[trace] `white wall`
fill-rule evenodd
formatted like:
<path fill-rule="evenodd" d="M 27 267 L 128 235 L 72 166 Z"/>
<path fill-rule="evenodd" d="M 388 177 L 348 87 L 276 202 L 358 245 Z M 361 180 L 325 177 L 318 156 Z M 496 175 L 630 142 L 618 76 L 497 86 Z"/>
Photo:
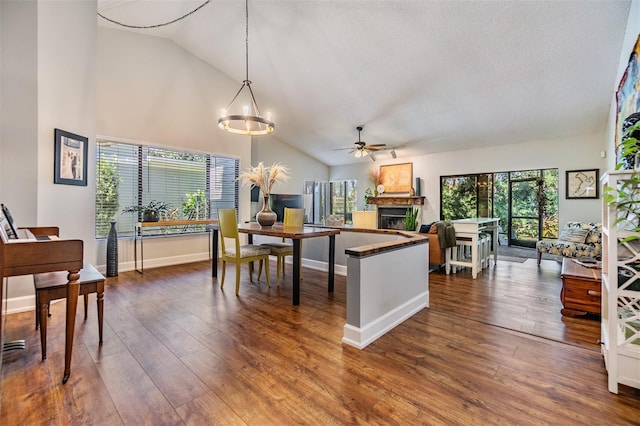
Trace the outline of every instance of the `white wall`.
<path fill-rule="evenodd" d="M 273 188 L 273 193 L 298 194 L 303 193 L 304 185 L 304 180 L 316 180 L 327 181 L 329 176 L 329 167 L 308 156 L 308 155 L 282 142 L 277 139 L 277 122 L 275 135 L 253 137 L 252 146 L 252 165 L 254 166 L 261 161 L 268 167 L 274 163 L 280 163 L 288 167 L 290 171 L 290 179 L 286 182 L 280 183 L 276 183 Z"/>
<path fill-rule="evenodd" d="M 0 116 L 3 122 L 0 131 L 0 201 L 8 206 L 19 224 L 35 224 L 37 215 L 37 178 L 38 174 L 37 149 L 37 104 L 38 100 L 37 75 L 37 4 L 33 2 L 0 2 L 1 17 L 0 26 L 2 44 L 0 50 L 1 63 L 0 74 Z"/>
<path fill-rule="evenodd" d="M 89 185 L 85 187 L 53 184 L 54 127 L 89 137 L 90 145 L 89 155 L 93 153 L 95 129 L 95 62 L 96 2 L 61 1 L 2 2 L 2 73 L 1 77 L 2 97 L 0 101 L 3 120 L 0 194 L 3 203 L 7 204 L 18 224 L 25 226 L 60 226 L 62 238 L 84 239 L 84 257 L 90 262 L 94 260 L 93 221 L 95 191 L 91 171 L 88 177 Z M 17 299 L 34 294 L 31 277 L 9 278 L 8 298 Z"/>
<path fill-rule="evenodd" d="M 439 219 L 440 200 L 439 187 L 440 176 L 447 175 L 547 168 L 559 168 L 559 220 L 561 225 L 569 220 L 588 221 L 599 221 L 601 215 L 600 200 L 566 200 L 565 195 L 565 171 L 580 169 L 600 169 L 602 174 L 606 166 L 605 159 L 601 158 L 601 151 L 606 150 L 605 134 L 596 134 L 541 141 L 532 141 L 527 143 L 448 152 L 408 158 L 399 157 L 394 160 L 386 160 L 379 158 L 375 163 L 365 159 L 355 165 L 331 167 L 330 180 L 353 178 L 358 180 L 358 200 L 359 210 L 364 207 L 363 195 L 366 188 L 372 185 L 368 176 L 368 170 L 384 164 L 394 164 L 412 162 L 414 178 L 421 177 L 421 195 L 426 196 L 425 204 L 422 209 L 422 223 L 428 223 Z"/>
<path fill-rule="evenodd" d="M 328 167 L 278 141 L 275 136 L 250 137 L 222 132 L 217 126 L 217 119 L 220 108 L 227 105 L 240 84 L 184 50 L 170 40 L 122 31 L 99 28 L 97 43 L 97 133 L 111 138 L 165 146 L 185 148 L 239 158 L 241 171 L 258 162 L 251 159 L 261 155 L 266 165 L 277 161 L 290 167 L 291 179 L 286 183 L 279 183 L 274 186 L 275 193 L 302 193 L 304 178 L 327 179 Z M 148 240 L 145 244 L 145 267 L 197 259 L 208 254 L 206 237 L 192 237 Z M 119 243 L 120 270 L 132 269 L 133 241 L 121 239 Z M 250 189 L 241 189 L 240 220 L 250 220 Z M 98 264 L 104 264 L 105 242 L 100 240 Z"/>
<path fill-rule="evenodd" d="M 224 133 L 217 126 L 217 111 L 230 100 L 238 84 L 204 62 L 190 54 L 174 43 L 166 39 L 116 30 L 99 28 L 97 40 L 97 134 L 112 139 L 168 147 L 176 147 L 238 158 L 242 167 L 250 164 L 251 152 L 251 142 L 249 137 Z M 145 267 L 157 266 L 196 260 L 208 257 L 208 238 L 204 236 L 186 238 L 149 239 L 145 243 Z M 133 269 L 133 239 L 119 239 L 119 256 L 120 270 Z M 249 195 L 248 190 L 241 194 L 240 213 L 242 219 L 249 219 Z M 101 265 L 105 264 L 106 241 L 100 239 L 96 262 Z"/>

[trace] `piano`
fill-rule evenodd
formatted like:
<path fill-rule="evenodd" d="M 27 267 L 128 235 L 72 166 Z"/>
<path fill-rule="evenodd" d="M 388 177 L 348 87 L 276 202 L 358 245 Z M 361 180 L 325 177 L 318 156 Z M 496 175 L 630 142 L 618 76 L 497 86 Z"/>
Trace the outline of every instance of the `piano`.
<path fill-rule="evenodd" d="M 10 239 L 4 229 L 0 229 L 0 301 L 2 301 L 4 284 L 4 279 L 8 277 L 41 273 L 45 272 L 68 271 L 65 345 L 65 363 L 63 379 L 64 384 L 69 378 L 74 334 L 77 303 L 79 292 L 79 273 L 83 266 L 83 240 L 67 240 L 59 239 L 59 227 L 27 227 L 19 229 L 19 239 Z M 0 338 L 2 338 L 3 312 L 0 308 Z M 42 239 L 48 235 L 48 239 Z"/>

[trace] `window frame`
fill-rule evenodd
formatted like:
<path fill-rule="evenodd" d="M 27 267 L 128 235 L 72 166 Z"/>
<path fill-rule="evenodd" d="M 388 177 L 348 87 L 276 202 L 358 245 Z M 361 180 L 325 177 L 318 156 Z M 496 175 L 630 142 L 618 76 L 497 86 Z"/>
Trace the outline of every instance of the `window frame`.
<path fill-rule="evenodd" d="M 216 219 L 218 208 L 235 208 L 238 212 L 240 201 L 240 184 L 237 179 L 240 172 L 240 161 L 238 157 L 221 155 L 204 152 L 117 140 L 113 138 L 97 137 L 96 162 L 96 186 L 94 235 L 97 240 L 107 238 L 110 222 L 115 220 L 117 231 L 120 237 L 133 237 L 135 233 L 135 224 L 142 220 L 142 211 L 135 213 L 126 213 L 122 211 L 125 206 L 143 206 L 153 199 L 173 201 L 174 214 L 176 220 L 186 220 L 188 215 L 193 216 L 192 207 L 195 198 L 197 219 Z M 146 231 L 145 235 L 169 236 L 174 235 L 197 234 L 208 231 L 205 225 L 200 226 L 151 228 Z M 102 167 L 111 162 L 112 171 L 126 174 L 126 184 L 122 185 L 123 177 L 119 175 L 115 177 L 108 175 L 113 180 L 105 185 L 100 181 L 106 171 Z M 152 168 L 147 157 L 149 152 L 160 153 L 154 157 L 164 166 Z M 117 181 L 115 195 L 109 193 L 109 185 L 113 185 Z M 153 195 L 149 195 L 148 186 L 151 181 L 155 185 Z M 199 197 L 206 196 L 203 203 Z M 103 203 L 103 199 L 108 199 L 107 204 Z M 189 173 L 182 173 L 183 168 Z"/>

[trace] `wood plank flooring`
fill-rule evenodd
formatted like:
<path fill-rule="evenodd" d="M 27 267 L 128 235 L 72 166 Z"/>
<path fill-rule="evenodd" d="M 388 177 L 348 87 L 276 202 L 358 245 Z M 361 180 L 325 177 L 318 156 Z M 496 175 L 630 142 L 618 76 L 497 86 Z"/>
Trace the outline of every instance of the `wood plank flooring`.
<path fill-rule="evenodd" d="M 619 395 L 608 393 L 606 374 L 597 341 L 599 321 L 591 319 L 566 319 L 559 316 L 560 265 L 553 261 L 544 261 L 540 268 L 530 259 L 524 263 L 502 262 L 472 281 L 468 272 L 448 276 L 437 272 L 430 275 L 431 305 L 363 350 L 341 344 L 345 315 L 345 277 L 336 277 L 336 292 L 327 294 L 325 273 L 304 269 L 300 307 L 291 306 L 291 266 L 281 286 L 268 288 L 264 281 L 249 283 L 247 270 L 243 267 L 240 297 L 234 296 L 234 268 L 229 268 L 224 292 L 211 276 L 208 262 L 145 270 L 144 276 L 131 271 L 106 280 L 104 345 L 99 346 L 94 294 L 90 301 L 89 318 L 85 323 L 79 309 L 71 377 L 67 385 L 61 385 L 64 353 L 64 302 L 54 304 L 49 325 L 48 360 L 40 362 L 39 334 L 34 329 L 33 312 L 8 315 L 7 339 L 26 338 L 26 351 L 5 353 L 0 425 L 50 424 L 149 425 L 209 424 L 240 425 L 448 424 L 569 425 L 595 424 L 640 425 L 640 391 L 622 385 Z"/>

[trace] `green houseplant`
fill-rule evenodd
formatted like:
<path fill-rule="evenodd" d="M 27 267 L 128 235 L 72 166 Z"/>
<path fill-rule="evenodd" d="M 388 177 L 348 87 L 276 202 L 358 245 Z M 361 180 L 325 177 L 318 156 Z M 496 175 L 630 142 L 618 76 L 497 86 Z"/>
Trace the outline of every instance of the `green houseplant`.
<path fill-rule="evenodd" d="M 418 224 L 418 217 L 419 209 L 414 207 L 408 207 L 406 211 L 404 223 L 405 229 L 407 231 L 416 231 Z"/>
<path fill-rule="evenodd" d="M 131 206 L 126 207 L 121 211 L 124 213 L 138 213 L 142 212 L 142 220 L 146 222 L 155 222 L 159 221 L 161 217 L 165 217 L 169 211 L 171 207 L 169 203 L 156 200 L 152 200 L 147 203 L 148 204 Z"/>
<path fill-rule="evenodd" d="M 627 168 L 631 168 L 633 171 L 630 177 L 616 188 L 608 187 L 604 189 L 604 199 L 607 204 L 616 208 L 618 215 L 613 225 L 620 225 L 625 229 L 631 231 L 640 232 L 640 171 L 638 168 L 640 164 L 640 113 L 635 113 L 625 119 L 625 125 L 622 136 L 620 159 L 616 166 L 616 170 Z M 636 235 L 626 237 L 624 241 L 639 240 L 640 236 Z"/>

